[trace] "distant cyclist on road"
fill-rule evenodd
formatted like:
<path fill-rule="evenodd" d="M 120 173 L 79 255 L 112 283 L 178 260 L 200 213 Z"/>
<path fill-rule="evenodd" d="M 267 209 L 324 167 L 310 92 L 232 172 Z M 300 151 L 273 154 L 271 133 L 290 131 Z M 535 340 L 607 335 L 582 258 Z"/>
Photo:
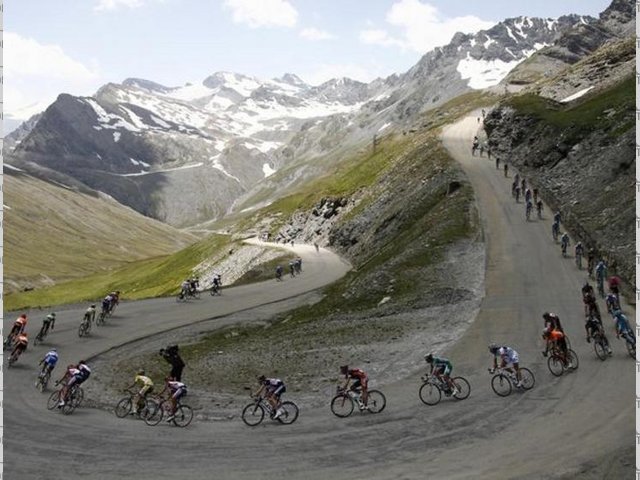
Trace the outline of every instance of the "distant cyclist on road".
<path fill-rule="evenodd" d="M 506 346 L 499 346 L 493 342 L 488 346 L 490 353 L 494 355 L 493 366 L 489 371 L 493 374 L 498 367 L 511 371 L 510 364 L 515 371 L 516 378 L 517 380 L 516 387 L 522 388 L 521 381 L 521 373 L 519 367 L 519 355 L 513 348 Z M 500 359 L 500 365 L 498 365 L 498 356 Z"/>
<path fill-rule="evenodd" d="M 345 376 L 346 381 L 343 387 L 345 391 L 352 379 L 354 381 L 349 390 L 357 394 L 359 388 L 361 387 L 362 391 L 362 400 L 359 404 L 359 408 L 363 410 L 367 408 L 368 398 L 368 375 L 362 370 L 357 368 L 351 369 L 346 365 L 340 366 L 340 373 Z"/>
<path fill-rule="evenodd" d="M 613 315 L 616 322 L 616 336 L 618 339 L 621 335 L 625 338 L 631 338 L 633 344 L 635 347 L 635 335 L 633 331 L 630 326 L 629 321 L 625 315 L 623 314 L 621 310 L 616 310 Z"/>
<path fill-rule="evenodd" d="M 607 276 L 608 270 L 606 264 L 604 260 L 600 260 L 595 268 L 595 273 L 596 281 L 598 289 L 598 293 L 604 297 L 604 280 Z"/>
<path fill-rule="evenodd" d="M 604 345 L 608 355 L 611 356 L 612 352 L 608 339 L 606 336 L 602 322 L 597 317 L 593 316 L 588 316 L 585 325 L 586 334 L 587 334 L 586 340 L 589 344 L 592 338 L 594 338 L 597 332 L 601 337 Z"/>
<path fill-rule="evenodd" d="M 80 360 L 77 365 L 69 365 L 63 377 L 59 382 L 66 382 L 63 387 L 60 394 L 60 401 L 58 406 L 59 408 L 65 405 L 69 391 L 75 385 L 80 385 L 86 381 L 91 374 L 91 369 L 84 360 Z"/>
<path fill-rule="evenodd" d="M 582 258 L 584 254 L 584 248 L 582 244 L 582 242 L 578 241 L 575 246 L 574 248 L 574 252 L 576 260 L 576 263 L 579 269 L 583 268 L 582 267 Z"/>
<path fill-rule="evenodd" d="M 49 352 L 47 352 L 43 358 L 39 363 L 42 367 L 39 377 L 43 377 L 46 372 L 51 373 L 55 367 L 59 359 L 58 354 L 56 348 L 52 348 Z"/>
<path fill-rule="evenodd" d="M 10 343 L 10 339 L 19 334 L 25 331 L 27 323 L 27 315 L 23 313 L 18 317 L 14 323 L 10 332 L 7 338 L 7 342 Z"/>
<path fill-rule="evenodd" d="M 277 265 L 275 273 L 277 282 L 278 281 L 282 281 L 283 269 L 284 268 L 280 265 Z"/>
<path fill-rule="evenodd" d="M 160 398 L 165 392 L 169 392 L 169 398 L 171 405 L 171 409 L 169 417 L 166 420 L 166 422 L 170 422 L 174 420 L 175 416 L 175 412 L 177 408 L 177 404 L 180 399 L 187 394 L 187 388 L 186 384 L 176 380 L 172 377 L 165 377 L 165 385 L 164 389 L 159 393 Z"/>
<path fill-rule="evenodd" d="M 95 304 L 92 304 L 85 312 L 83 319 L 88 321 L 90 326 L 93 321 L 95 321 L 96 312 L 96 308 Z"/>
<path fill-rule="evenodd" d="M 286 386 L 283 381 L 277 378 L 268 378 L 262 375 L 257 378 L 260 385 L 259 389 L 254 396 L 256 397 L 260 395 L 264 392 L 266 400 L 269 402 L 272 408 L 272 414 L 274 419 L 276 419 L 285 412 L 281 407 L 281 395 L 286 392 Z"/>
<path fill-rule="evenodd" d="M 620 310 L 620 306 L 618 297 L 612 293 L 608 293 L 606 297 L 606 300 L 605 300 L 607 308 L 607 312 L 612 315 L 613 315 L 616 310 Z"/>
<path fill-rule="evenodd" d="M 17 359 L 27 348 L 28 344 L 28 337 L 26 331 L 18 334 L 15 338 L 15 345 L 11 354 L 11 357 L 15 355 Z"/>
<path fill-rule="evenodd" d="M 562 255 L 566 257 L 568 246 L 569 248 L 570 243 L 570 239 L 567 232 L 564 232 L 562 236 L 561 237 L 561 243 Z"/>
<path fill-rule="evenodd" d="M 43 320 L 43 323 L 40 331 L 38 334 L 39 339 L 43 339 L 47 335 L 49 331 L 54 329 L 56 315 L 54 312 L 50 312 Z"/>
<path fill-rule="evenodd" d="M 451 378 L 451 374 L 453 367 L 452 363 L 446 358 L 442 357 L 438 357 L 430 353 L 431 354 L 425 355 L 425 360 L 431 367 L 429 375 L 434 375 L 448 386 L 448 392 L 445 392 L 445 395 L 455 395 L 459 393 L 457 388 Z"/>

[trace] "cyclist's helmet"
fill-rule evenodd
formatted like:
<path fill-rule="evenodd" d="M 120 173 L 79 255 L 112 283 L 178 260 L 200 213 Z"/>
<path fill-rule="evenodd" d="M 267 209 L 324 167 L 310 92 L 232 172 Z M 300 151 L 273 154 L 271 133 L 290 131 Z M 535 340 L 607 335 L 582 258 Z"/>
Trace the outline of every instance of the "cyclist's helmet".
<path fill-rule="evenodd" d="M 91 308 L 95 308 L 95 304 L 93 304 L 89 307 Z"/>
<path fill-rule="evenodd" d="M 617 318 L 623 315 L 621 310 L 617 309 L 613 311 L 613 315 L 616 319 Z"/>
<path fill-rule="evenodd" d="M 430 353 L 424 356 L 425 360 L 427 363 L 431 363 L 433 360 L 433 355 Z"/>
<path fill-rule="evenodd" d="M 542 317 L 545 319 L 551 318 L 550 317 L 550 313 L 548 312 L 544 312 L 546 313 L 543 313 Z"/>
<path fill-rule="evenodd" d="M 263 375 L 259 375 L 261 376 L 258 376 L 258 380 L 260 383 L 264 383 L 266 379 L 267 378 Z"/>
<path fill-rule="evenodd" d="M 496 343 L 490 343 L 488 347 L 490 352 L 493 354 L 494 354 L 498 351 L 499 347 Z"/>
<path fill-rule="evenodd" d="M 51 312 L 50 315 L 50 316 L 54 318 L 56 317 L 56 313 L 55 312 Z"/>
<path fill-rule="evenodd" d="M 345 376 L 348 372 L 348 365 L 344 365 L 340 367 L 340 370 L 341 374 L 345 374 Z"/>
<path fill-rule="evenodd" d="M 57 352 L 57 349 L 54 347 L 53 349 L 52 347 L 50 351 L 53 352 Z"/>
<path fill-rule="evenodd" d="M 27 317 L 26 313 L 24 313 L 20 315 L 20 317 L 26 319 Z"/>
<path fill-rule="evenodd" d="M 137 371 L 137 375 L 145 375 L 145 370 L 141 369 Z"/>

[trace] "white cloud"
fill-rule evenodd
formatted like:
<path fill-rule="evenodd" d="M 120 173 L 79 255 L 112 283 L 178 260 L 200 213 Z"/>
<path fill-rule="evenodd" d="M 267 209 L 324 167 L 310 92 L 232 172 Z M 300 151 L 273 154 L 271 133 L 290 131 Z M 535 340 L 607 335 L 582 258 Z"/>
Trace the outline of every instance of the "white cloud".
<path fill-rule="evenodd" d="M 144 0 L 99 0 L 98 4 L 94 8 L 94 10 L 99 11 L 115 10 L 120 7 L 132 8 L 136 8 L 141 6 L 144 4 Z"/>
<path fill-rule="evenodd" d="M 392 5 L 386 16 L 386 21 L 392 26 L 399 30 L 399 34 L 395 37 L 386 31 L 372 28 L 360 32 L 360 39 L 363 43 L 387 46 L 399 46 L 404 49 L 412 50 L 421 53 L 425 53 L 433 48 L 447 44 L 456 32 L 472 33 L 493 26 L 495 22 L 486 21 L 474 16 L 466 16 L 450 18 L 444 18 L 435 6 L 416 0 L 400 0 Z"/>
<path fill-rule="evenodd" d="M 12 32 L 4 32 L 4 71 L 5 113 L 11 117 L 25 119 L 45 108 L 62 92 L 85 94 L 93 91 L 100 83 L 100 75 L 95 67 L 91 68 L 72 58 L 58 45 L 42 44 L 31 38 L 27 38 Z"/>
<path fill-rule="evenodd" d="M 318 85 L 331 79 L 345 77 L 364 82 L 369 82 L 383 75 L 379 67 L 364 66 L 355 64 L 321 64 L 311 71 L 305 72 L 300 75 L 306 82 L 312 85 Z"/>
<path fill-rule="evenodd" d="M 359 37 L 362 42 L 366 44 L 374 44 L 386 46 L 405 46 L 401 40 L 391 37 L 387 31 L 379 29 L 368 29 L 360 32 Z"/>
<path fill-rule="evenodd" d="M 314 41 L 331 40 L 336 38 L 336 36 L 326 31 L 317 29 L 312 27 L 313 28 L 306 28 L 300 31 L 300 36 L 303 38 Z"/>
<path fill-rule="evenodd" d="M 296 25 L 298 14 L 297 10 L 286 0 L 224 0 L 224 7 L 233 11 L 233 20 L 235 23 L 246 24 L 251 28 L 270 27 L 292 27 Z"/>

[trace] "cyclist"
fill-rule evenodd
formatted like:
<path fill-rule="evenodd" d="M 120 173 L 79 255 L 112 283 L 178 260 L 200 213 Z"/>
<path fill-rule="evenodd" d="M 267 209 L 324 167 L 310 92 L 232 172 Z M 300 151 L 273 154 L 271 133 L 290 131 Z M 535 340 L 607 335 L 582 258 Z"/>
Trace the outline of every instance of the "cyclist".
<path fill-rule="evenodd" d="M 536 202 L 536 206 L 537 214 L 539 219 L 542 219 L 543 204 L 542 200 L 537 200 Z"/>
<path fill-rule="evenodd" d="M 545 312 L 542 316 L 544 320 L 544 330 L 558 330 L 563 333 L 564 333 L 559 317 L 554 313 Z"/>
<path fill-rule="evenodd" d="M 607 276 L 607 267 L 605 262 L 601 259 L 598 263 L 595 268 L 595 275 L 599 293 L 604 294 L 604 280 Z"/>
<path fill-rule="evenodd" d="M 545 329 L 542 336 L 545 341 L 545 349 L 542 353 L 544 357 L 547 357 L 549 349 L 561 352 L 563 363 L 571 362 L 568 359 L 568 350 L 564 333 L 559 330 L 553 329 Z"/>
<path fill-rule="evenodd" d="M 28 340 L 27 333 L 24 331 L 20 333 L 15 337 L 15 345 L 13 350 L 10 356 L 16 356 L 16 360 L 27 348 L 28 344 Z"/>
<path fill-rule="evenodd" d="M 614 275 L 610 277 L 609 276 L 608 283 L 610 292 L 614 294 L 617 298 L 619 295 L 619 290 L 621 281 L 619 277 L 615 275 Z"/>
<path fill-rule="evenodd" d="M 516 173 L 514 177 L 514 181 L 517 185 L 519 182 L 520 177 L 518 173 Z"/>
<path fill-rule="evenodd" d="M 519 202 L 520 194 L 520 187 L 517 185 L 516 184 L 515 193 L 516 202 Z"/>
<path fill-rule="evenodd" d="M 101 305 L 102 313 L 103 311 L 106 315 L 107 314 L 111 311 L 111 307 L 113 299 L 112 294 L 108 294 L 102 301 Z"/>
<path fill-rule="evenodd" d="M 524 195 L 524 191 L 525 193 L 527 183 L 525 178 L 523 177 L 521 181 L 521 188 Z"/>
<path fill-rule="evenodd" d="M 600 321 L 602 320 L 598 305 L 595 297 L 592 293 L 588 293 L 583 296 L 583 301 L 585 305 L 585 316 L 594 316 Z"/>
<path fill-rule="evenodd" d="M 199 287 L 199 279 L 196 275 L 196 277 L 190 279 L 189 282 L 189 292 L 192 296 L 196 294 Z"/>
<path fill-rule="evenodd" d="M 524 191 L 524 194 L 525 200 L 528 204 L 531 199 L 532 195 L 532 193 L 530 188 L 526 188 Z"/>
<path fill-rule="evenodd" d="M 424 357 L 426 362 L 431 365 L 430 375 L 434 375 L 448 386 L 448 390 L 444 395 L 455 395 L 459 393 L 458 389 L 453 382 L 450 376 L 453 368 L 452 364 L 448 359 L 435 356 L 430 353 Z"/>
<path fill-rule="evenodd" d="M 593 273 L 595 265 L 595 250 L 593 247 L 589 247 L 587 251 L 588 273 L 590 277 L 594 274 Z"/>
<path fill-rule="evenodd" d="M 515 180 L 512 184 L 511 192 L 513 197 L 515 197 L 516 193 L 516 189 L 518 186 L 518 182 L 516 181 Z"/>
<path fill-rule="evenodd" d="M 278 281 L 282 281 L 283 267 L 280 265 L 279 264 L 276 268 L 276 272 L 275 273 L 277 282 Z"/>
<path fill-rule="evenodd" d="M 554 239 L 554 241 L 557 241 L 557 237 L 559 236 L 559 229 L 560 225 L 558 221 L 554 220 L 554 222 L 552 225 L 552 235 Z"/>
<path fill-rule="evenodd" d="M 586 280 L 581 290 L 584 302 L 584 298 L 588 295 L 595 296 L 594 290 L 592 285 L 590 284 L 588 280 Z"/>
<path fill-rule="evenodd" d="M 286 390 L 286 386 L 283 381 L 277 378 L 268 378 L 261 374 L 258 378 L 258 380 L 260 387 L 254 396 L 259 397 L 264 391 L 265 395 L 265 399 L 268 401 L 272 408 L 272 417 L 276 419 L 285 412 L 281 407 L 280 409 L 281 401 L 281 396 Z"/>
<path fill-rule="evenodd" d="M 219 274 L 215 274 L 213 277 L 212 282 L 213 282 L 212 287 L 213 290 L 216 294 L 218 292 L 221 286 L 221 278 Z"/>
<path fill-rule="evenodd" d="M 584 248 L 582 244 L 582 242 L 578 241 L 575 246 L 574 249 L 574 253 L 576 258 L 576 262 L 580 270 L 582 267 L 582 258 L 584 254 Z"/>
<path fill-rule="evenodd" d="M 499 157 L 496 157 L 495 161 L 496 169 L 499 169 L 500 160 Z"/>
<path fill-rule="evenodd" d="M 66 382 L 63 387 L 60 394 L 60 401 L 58 406 L 59 408 L 64 406 L 69 390 L 75 385 L 79 386 L 87 380 L 91 374 L 91 370 L 85 360 L 80 360 L 77 365 L 69 365 L 63 377 L 59 382 Z"/>
<path fill-rule="evenodd" d="M 533 190 L 533 196 L 534 202 L 538 203 L 538 197 L 539 191 L 537 187 L 534 187 Z"/>
<path fill-rule="evenodd" d="M 53 330 L 54 328 L 56 316 L 55 312 L 51 312 L 43 319 L 43 323 L 40 331 L 38 335 L 39 339 L 43 339 L 47 335 L 49 330 Z"/>
<path fill-rule="evenodd" d="M 111 300 L 110 312 L 112 313 L 115 308 L 119 303 L 119 301 L 120 291 L 113 291 L 115 292 L 111 292 L 112 302 Z"/>
<path fill-rule="evenodd" d="M 175 413 L 177 406 L 178 401 L 187 394 L 187 386 L 183 383 L 174 379 L 173 377 L 165 377 L 165 387 L 160 394 L 161 395 L 168 390 L 170 395 L 169 399 L 171 403 L 172 409 L 169 416 L 166 421 L 171 422 L 175 417 Z"/>
<path fill-rule="evenodd" d="M 56 348 L 52 348 L 43 358 L 38 364 L 43 366 L 39 375 L 40 378 L 44 376 L 46 372 L 51 373 L 55 367 L 58 361 L 58 354 Z"/>
<path fill-rule="evenodd" d="M 557 222 L 559 225 L 561 221 L 561 212 L 558 210 L 557 210 L 554 215 L 553 220 L 554 218 L 554 222 Z"/>
<path fill-rule="evenodd" d="M 607 294 L 606 299 L 607 312 L 612 315 L 616 310 L 620 310 L 620 307 L 618 297 L 612 293 L 608 293 L 610 294 Z"/>
<path fill-rule="evenodd" d="M 340 367 L 340 373 L 345 376 L 346 381 L 343 387 L 344 390 L 346 390 L 351 380 L 354 380 L 349 390 L 357 394 L 359 388 L 362 387 L 362 401 L 358 401 L 360 409 L 363 410 L 367 408 L 368 398 L 368 375 L 362 370 L 357 368 L 353 369 L 349 369 L 348 365 L 344 365 Z"/>
<path fill-rule="evenodd" d="M 490 373 L 494 373 L 498 366 L 498 355 L 500 358 L 500 367 L 509 371 L 511 371 L 510 365 L 512 365 L 516 376 L 516 387 L 521 388 L 521 373 L 519 367 L 519 355 L 513 348 L 506 346 L 499 346 L 494 343 L 492 343 L 488 346 L 490 353 L 494 355 L 493 368 L 490 369 Z"/>
<path fill-rule="evenodd" d="M 566 256 L 568 246 L 570 245 L 570 240 L 567 232 L 564 232 L 562 236 L 561 237 L 561 244 L 562 252 L 563 256 Z"/>
<path fill-rule="evenodd" d="M 618 338 L 622 335 L 624 339 L 630 338 L 635 347 L 635 337 L 634 333 L 630 327 L 627 317 L 623 314 L 621 310 L 616 310 L 613 315 L 616 322 L 616 337 Z"/>
<path fill-rule="evenodd" d="M 588 316 L 585 324 L 585 328 L 587 335 L 586 339 L 589 344 L 591 342 L 591 338 L 593 338 L 598 331 L 601 336 L 604 344 L 608 354 L 610 356 L 613 354 L 611 349 L 602 324 L 600 320 L 594 316 Z"/>
<path fill-rule="evenodd" d="M 181 284 L 181 296 L 185 298 L 189 295 L 190 289 L 190 281 L 189 279 L 185 279 Z"/>
<path fill-rule="evenodd" d="M 531 200 L 530 199 L 526 201 L 526 218 L 529 219 L 532 211 L 533 209 L 533 204 Z"/>
<path fill-rule="evenodd" d="M 85 312 L 83 320 L 87 320 L 89 322 L 89 326 L 95 319 L 96 313 L 96 308 L 95 304 L 92 304 Z"/>
<path fill-rule="evenodd" d="M 503 169 L 504 169 L 504 176 L 507 177 L 508 175 L 508 164 L 505 162 Z"/>
<path fill-rule="evenodd" d="M 9 339 L 11 339 L 15 336 L 25 331 L 27 323 L 27 315 L 23 313 L 18 318 L 14 323 L 12 328 L 7 338 L 8 345 L 11 345 Z"/>
<path fill-rule="evenodd" d="M 290 261 L 289 264 L 289 268 L 291 277 L 295 277 L 295 265 L 293 261 Z"/>
<path fill-rule="evenodd" d="M 145 371 L 141 369 L 142 370 L 138 370 L 133 383 L 133 384 L 127 388 L 134 388 L 138 382 L 141 386 L 141 387 L 137 394 L 134 397 L 133 402 L 133 407 L 130 415 L 136 415 L 138 412 L 138 408 L 141 400 L 146 398 L 147 394 L 153 390 L 154 383 L 149 377 L 145 375 Z"/>

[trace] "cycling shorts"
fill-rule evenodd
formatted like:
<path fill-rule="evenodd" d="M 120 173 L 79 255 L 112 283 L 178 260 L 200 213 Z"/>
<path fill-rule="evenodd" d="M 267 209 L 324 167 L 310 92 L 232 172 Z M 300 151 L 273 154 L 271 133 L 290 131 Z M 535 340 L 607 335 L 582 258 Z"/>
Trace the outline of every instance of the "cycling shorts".
<path fill-rule="evenodd" d="M 365 389 L 367 388 L 368 382 L 368 378 L 364 377 L 366 378 L 360 379 L 361 378 L 356 378 L 350 388 L 350 390 L 356 391 L 357 390 L 361 387 Z"/>
<path fill-rule="evenodd" d="M 140 389 L 139 394 L 141 396 L 145 396 L 153 390 L 153 385 L 145 385 Z"/>
<path fill-rule="evenodd" d="M 177 401 L 185 395 L 186 395 L 187 391 L 188 390 L 184 387 L 180 387 L 182 388 L 175 389 L 177 390 L 173 393 L 172 398 Z"/>
<path fill-rule="evenodd" d="M 450 364 L 442 364 L 438 366 L 437 366 L 435 370 L 435 373 L 442 375 L 450 375 L 450 374 L 452 370 L 452 365 Z"/>

